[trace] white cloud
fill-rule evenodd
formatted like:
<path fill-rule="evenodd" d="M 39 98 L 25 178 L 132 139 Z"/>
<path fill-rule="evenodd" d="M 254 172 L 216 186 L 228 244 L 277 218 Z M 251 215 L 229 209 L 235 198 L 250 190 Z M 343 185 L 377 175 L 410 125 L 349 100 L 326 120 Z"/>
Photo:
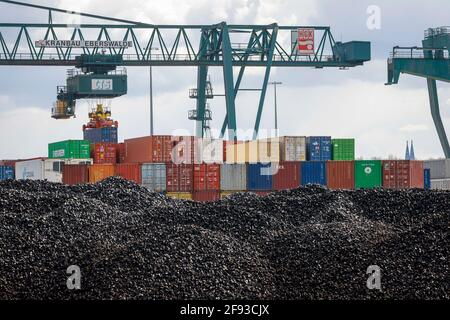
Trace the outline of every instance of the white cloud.
<path fill-rule="evenodd" d="M 411 132 L 426 131 L 430 129 L 425 125 L 421 124 L 409 124 L 404 126 L 403 126 L 399 128 L 399 131 L 404 132 Z"/>

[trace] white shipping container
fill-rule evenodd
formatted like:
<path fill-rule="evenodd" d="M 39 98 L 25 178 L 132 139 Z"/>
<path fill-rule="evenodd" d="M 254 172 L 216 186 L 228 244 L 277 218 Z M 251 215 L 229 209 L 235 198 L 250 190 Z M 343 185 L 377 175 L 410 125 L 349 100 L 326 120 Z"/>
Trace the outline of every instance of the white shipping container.
<path fill-rule="evenodd" d="M 276 163 L 280 162 L 280 139 L 278 138 L 267 138 L 269 139 L 264 139 L 258 140 L 258 158 L 256 162 L 249 162 L 252 163 Z"/>
<path fill-rule="evenodd" d="M 449 190 L 450 192 L 450 179 L 433 179 L 435 180 L 431 180 L 431 190 Z"/>
<path fill-rule="evenodd" d="M 34 160 L 23 161 L 15 163 L 16 180 L 46 180 L 50 182 L 62 183 L 62 173 L 64 164 L 92 164 L 92 159 L 36 159 Z"/>
<path fill-rule="evenodd" d="M 292 137 L 284 137 L 280 138 L 280 157 L 281 161 L 288 161 L 286 162 L 295 161 L 306 161 L 306 137 L 303 136 L 299 137 L 290 136 Z"/>
<path fill-rule="evenodd" d="M 195 158 L 195 164 L 199 164 L 203 163 L 210 164 L 222 164 L 224 156 L 223 153 L 223 145 L 224 141 L 220 139 L 215 139 L 207 138 L 199 139 L 196 139 Z"/>
<path fill-rule="evenodd" d="M 424 161 L 424 168 L 426 169 L 430 169 L 430 174 L 431 179 L 450 179 L 450 159 L 441 159 L 437 160 L 432 160 Z"/>
<path fill-rule="evenodd" d="M 247 165 L 243 164 L 222 164 L 221 167 L 221 184 L 220 186 L 222 191 L 241 191 L 247 189 Z"/>

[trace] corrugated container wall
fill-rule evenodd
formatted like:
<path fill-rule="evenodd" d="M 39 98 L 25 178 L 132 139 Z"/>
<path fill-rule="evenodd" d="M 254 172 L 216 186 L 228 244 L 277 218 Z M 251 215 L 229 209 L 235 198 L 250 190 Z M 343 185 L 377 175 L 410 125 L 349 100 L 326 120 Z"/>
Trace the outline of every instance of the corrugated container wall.
<path fill-rule="evenodd" d="M 193 179 L 194 191 L 211 191 L 220 190 L 220 174 L 221 170 L 219 164 L 198 164 L 193 166 Z"/>
<path fill-rule="evenodd" d="M 203 163 L 210 164 L 219 164 L 223 163 L 224 159 L 224 141 L 220 139 L 195 138 L 195 153 L 194 158 L 195 164 L 199 164 Z"/>
<path fill-rule="evenodd" d="M 332 156 L 333 160 L 340 161 L 351 161 L 355 160 L 355 139 L 332 139 Z"/>
<path fill-rule="evenodd" d="M 281 162 L 277 164 L 272 164 L 277 166 L 277 170 L 273 177 L 273 190 L 285 190 L 294 189 L 300 187 L 301 183 L 301 179 L 300 172 L 301 174 L 300 166 L 300 162 Z"/>
<path fill-rule="evenodd" d="M 103 180 L 107 178 L 115 175 L 115 166 L 111 164 L 94 164 L 89 167 L 89 182 L 92 183 L 96 183 Z"/>
<path fill-rule="evenodd" d="M 48 146 L 48 157 L 51 159 L 62 159 L 66 158 L 79 159 L 83 159 L 90 158 L 90 145 L 89 141 L 81 140 L 65 140 L 67 141 L 62 141 L 54 143 L 50 143 Z"/>
<path fill-rule="evenodd" d="M 118 128 L 116 127 L 106 127 L 102 128 L 88 128 L 83 131 L 84 140 L 86 140 L 90 142 L 91 143 L 118 143 Z"/>
<path fill-rule="evenodd" d="M 450 190 L 450 179 L 434 179 L 430 181 L 431 189 L 433 190 Z"/>
<path fill-rule="evenodd" d="M 117 162 L 117 144 L 111 143 L 94 143 L 96 144 L 91 144 L 91 155 L 93 159 L 93 163 L 96 164 L 116 164 Z"/>
<path fill-rule="evenodd" d="M 307 137 L 307 161 L 327 161 L 332 159 L 332 152 L 331 137 L 327 136 L 315 136 L 311 137 Z"/>
<path fill-rule="evenodd" d="M 142 165 L 133 163 L 134 164 L 123 163 L 121 164 L 117 164 L 115 168 L 115 175 L 123 178 L 127 180 L 135 182 L 137 184 L 141 184 L 142 181 L 141 176 L 141 166 Z"/>
<path fill-rule="evenodd" d="M 265 139 L 261 139 L 257 141 L 258 150 L 258 154 L 257 161 L 255 162 L 266 163 L 276 163 L 280 162 L 280 139 L 278 138 L 269 138 Z"/>
<path fill-rule="evenodd" d="M 276 169 L 276 165 L 268 164 L 263 164 L 260 163 L 256 164 L 249 164 L 247 170 L 247 180 L 248 190 L 256 191 L 261 190 L 261 191 L 266 190 L 272 190 L 273 184 L 273 174 Z"/>
<path fill-rule="evenodd" d="M 184 192 L 169 192 L 165 195 L 168 197 L 173 199 L 182 200 L 192 200 L 192 193 Z"/>
<path fill-rule="evenodd" d="M 445 179 L 449 178 L 450 180 L 450 159 L 441 159 L 439 160 L 429 160 L 424 162 L 424 168 L 429 169 L 430 169 L 431 178 L 432 180 L 437 179 Z"/>
<path fill-rule="evenodd" d="M 193 164 L 180 164 L 166 163 L 166 190 L 169 192 L 193 192 Z"/>
<path fill-rule="evenodd" d="M 327 185 L 327 181 L 326 176 L 327 173 L 326 168 L 326 161 L 312 161 L 310 162 L 303 162 L 300 164 L 301 170 L 301 183 L 304 187 L 309 184 L 317 184 L 325 186 Z"/>
<path fill-rule="evenodd" d="M 340 189 L 354 189 L 355 183 L 354 169 L 355 169 L 354 165 L 354 161 L 327 161 L 327 185 L 329 189 L 339 190 Z"/>
<path fill-rule="evenodd" d="M 172 154 L 171 161 L 178 164 L 194 164 L 195 145 L 195 141 L 197 138 L 190 136 L 179 136 L 177 137 L 173 137 L 174 145 L 172 150 Z"/>
<path fill-rule="evenodd" d="M 4 165 L 0 166 L 0 181 L 8 180 L 12 180 L 15 178 L 14 171 L 14 167 L 12 166 L 2 166 Z"/>
<path fill-rule="evenodd" d="M 239 191 L 247 189 L 247 165 L 243 164 L 222 164 L 221 167 L 221 172 L 220 177 L 221 181 L 220 186 L 221 190 L 228 191 Z"/>
<path fill-rule="evenodd" d="M 225 153 L 226 163 L 231 164 L 244 164 L 248 162 L 248 157 L 247 146 L 246 142 L 242 141 L 225 141 Z"/>
<path fill-rule="evenodd" d="M 280 140 L 280 162 L 287 162 L 306 161 L 306 137 L 281 137 Z"/>
<path fill-rule="evenodd" d="M 220 191 L 194 191 L 192 195 L 192 199 L 195 201 L 200 202 L 211 202 L 215 201 L 220 200 Z"/>
<path fill-rule="evenodd" d="M 121 143 L 117 144 L 117 154 L 116 152 L 117 158 L 117 163 L 125 163 L 125 143 Z"/>
<path fill-rule="evenodd" d="M 50 182 L 61 183 L 62 181 L 62 172 L 64 165 L 64 161 L 59 159 L 38 159 L 34 160 L 16 162 L 15 167 L 15 172 L 16 180 L 46 180 Z"/>
<path fill-rule="evenodd" d="M 422 161 L 393 160 L 382 161 L 383 169 L 383 187 L 390 189 L 399 189 L 420 188 L 424 188 L 424 170 Z"/>
<path fill-rule="evenodd" d="M 149 164 L 142 164 L 142 185 L 152 191 L 158 192 L 162 192 L 166 191 L 166 164 L 162 163 L 151 163 Z"/>
<path fill-rule="evenodd" d="M 382 164 L 381 160 L 359 160 L 355 162 L 355 189 L 367 189 L 381 187 L 382 185 Z"/>
<path fill-rule="evenodd" d="M 424 189 L 428 190 L 431 189 L 431 180 L 430 169 L 424 169 Z"/>
<path fill-rule="evenodd" d="M 62 182 L 67 185 L 69 185 L 84 184 L 89 182 L 89 175 L 88 168 L 89 170 L 89 165 L 83 164 L 79 165 L 64 165 L 63 169 Z"/>
<path fill-rule="evenodd" d="M 176 143 L 171 136 L 150 136 L 148 137 L 143 137 L 125 140 L 125 153 L 124 162 L 129 163 L 164 163 L 172 161 L 172 150 Z"/>

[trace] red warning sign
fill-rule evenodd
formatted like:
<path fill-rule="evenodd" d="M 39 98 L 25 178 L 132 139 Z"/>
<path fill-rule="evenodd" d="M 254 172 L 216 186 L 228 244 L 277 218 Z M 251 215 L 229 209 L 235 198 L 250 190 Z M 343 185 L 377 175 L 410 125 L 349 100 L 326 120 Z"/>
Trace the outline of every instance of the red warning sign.
<path fill-rule="evenodd" d="M 298 30 L 298 46 L 299 54 L 309 55 L 310 54 L 314 54 L 315 47 L 314 42 L 314 29 L 310 28 L 301 28 L 299 29 Z"/>

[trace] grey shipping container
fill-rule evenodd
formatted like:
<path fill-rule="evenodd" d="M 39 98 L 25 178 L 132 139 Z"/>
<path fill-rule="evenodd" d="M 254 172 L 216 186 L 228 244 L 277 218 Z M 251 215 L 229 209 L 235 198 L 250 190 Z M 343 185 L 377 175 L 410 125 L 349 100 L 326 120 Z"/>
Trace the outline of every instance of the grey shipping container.
<path fill-rule="evenodd" d="M 431 190 L 450 190 L 450 179 L 434 179 L 436 180 L 431 180 Z"/>
<path fill-rule="evenodd" d="M 142 169 L 142 185 L 150 190 L 158 192 L 162 192 L 166 191 L 166 165 L 162 163 L 151 163 L 149 164 L 142 164 L 141 171 Z"/>
<path fill-rule="evenodd" d="M 221 190 L 228 191 L 241 191 L 246 190 L 247 186 L 247 166 L 244 164 L 222 164 L 221 167 L 221 179 L 220 184 Z"/>
<path fill-rule="evenodd" d="M 306 161 L 306 137 L 298 136 L 300 137 L 284 137 L 280 138 L 280 158 L 282 162 L 289 162 Z"/>
<path fill-rule="evenodd" d="M 432 160 L 424 161 L 424 168 L 426 169 L 430 169 L 431 179 L 450 179 L 450 159 L 441 159 L 439 160 Z"/>

